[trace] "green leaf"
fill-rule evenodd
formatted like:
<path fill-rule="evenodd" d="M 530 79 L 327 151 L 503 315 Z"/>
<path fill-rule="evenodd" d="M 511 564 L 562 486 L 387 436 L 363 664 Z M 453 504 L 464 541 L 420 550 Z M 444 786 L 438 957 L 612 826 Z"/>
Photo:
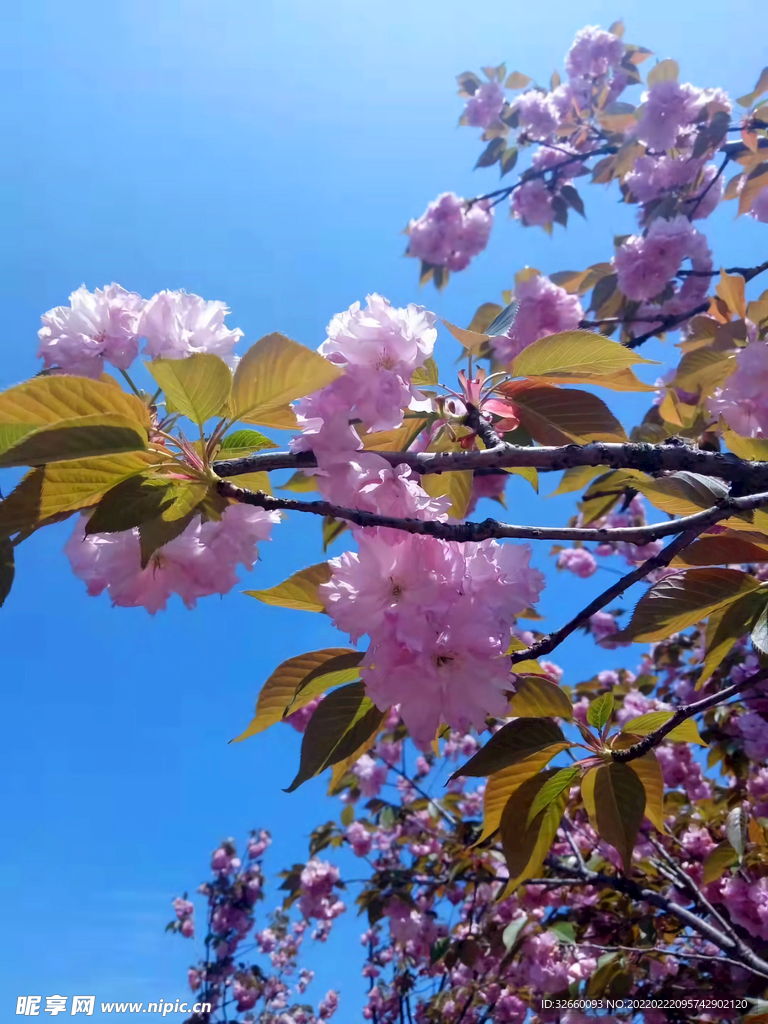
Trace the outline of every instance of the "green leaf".
<path fill-rule="evenodd" d="M 754 625 L 750 634 L 750 638 L 755 648 L 763 654 L 768 654 L 768 604 L 764 604 L 763 608 L 758 617 Z"/>
<path fill-rule="evenodd" d="M 505 89 L 517 90 L 522 89 L 532 81 L 530 77 L 522 73 L 516 71 L 509 74 L 504 84 Z"/>
<path fill-rule="evenodd" d="M 354 806 L 351 804 L 347 804 L 343 809 L 340 816 L 341 823 L 347 828 L 354 820 L 355 814 Z"/>
<path fill-rule="evenodd" d="M 569 789 L 575 780 L 580 776 L 582 769 L 577 765 L 571 765 L 563 768 L 558 771 L 539 789 L 528 813 L 526 827 L 530 825 L 534 818 L 562 794 L 564 790 Z"/>
<path fill-rule="evenodd" d="M 18 466 L 40 466 L 48 463 L 114 454 L 145 449 L 147 444 L 147 431 L 136 421 L 117 414 L 97 414 L 58 423 L 53 426 L 45 426 L 29 433 L 18 442 L 0 454 L 0 468 Z"/>
<path fill-rule="evenodd" d="M 678 366 L 672 386 L 695 394 L 699 393 L 703 396 L 710 395 L 717 387 L 721 386 L 726 379 L 736 368 L 736 360 L 731 352 L 707 347 L 702 347 L 684 354 Z"/>
<path fill-rule="evenodd" d="M 727 839 L 741 861 L 745 851 L 745 836 L 747 825 L 747 820 L 743 809 L 739 804 L 727 813 L 725 830 Z"/>
<path fill-rule="evenodd" d="M 500 136 L 491 140 L 485 150 L 482 152 L 475 165 L 475 169 L 491 166 L 500 159 L 506 148 L 506 140 Z"/>
<path fill-rule="evenodd" d="M 304 493 L 317 491 L 317 478 L 300 470 L 291 475 L 287 482 L 281 485 L 279 489 L 287 490 L 299 493 Z"/>
<path fill-rule="evenodd" d="M 502 934 L 502 942 L 508 954 L 516 944 L 521 933 L 528 922 L 528 918 L 523 914 L 515 919 L 506 926 Z"/>
<path fill-rule="evenodd" d="M 677 81 L 679 76 L 679 66 L 675 60 L 670 59 L 666 59 L 657 63 L 649 72 L 647 78 L 647 83 L 649 88 L 666 81 Z"/>
<path fill-rule="evenodd" d="M 564 790 L 524 828 L 520 827 L 522 822 L 527 822 L 530 809 L 538 793 L 557 772 L 552 769 L 541 772 L 521 785 L 512 795 L 505 806 L 500 825 L 501 842 L 509 873 L 509 882 L 499 899 L 507 898 L 527 878 L 536 877 L 542 866 L 551 846 L 561 821 L 567 801 L 568 793 Z"/>
<path fill-rule="evenodd" d="M 147 452 L 133 452 L 97 458 L 54 463 L 42 468 L 36 468 L 26 475 L 8 497 L 0 503 L 0 537 L 35 528 L 55 516 L 93 506 L 109 490 L 122 480 L 147 470 L 157 457 Z"/>
<path fill-rule="evenodd" d="M 646 796 L 645 815 L 659 832 L 666 833 L 667 831 L 664 819 L 664 781 L 660 763 L 653 749 L 627 763 L 636 774 L 642 783 Z M 641 736 L 631 733 L 618 733 L 609 740 L 611 748 L 617 750 L 627 749 L 639 741 Z M 595 820 L 593 788 L 595 773 L 591 772 L 590 788 L 592 789 L 592 799 L 591 821 Z M 584 800 L 584 784 L 582 784 L 582 799 Z"/>
<path fill-rule="evenodd" d="M 10 540 L 3 537 L 0 541 L 0 607 L 2 607 L 11 590 L 15 574 L 14 546 Z"/>
<path fill-rule="evenodd" d="M 482 834 L 475 845 L 484 841 L 498 829 L 503 811 L 511 795 L 526 781 L 539 773 L 555 755 L 570 747 L 570 743 L 564 741 L 544 748 L 505 769 L 493 774 L 488 778 L 483 800 L 484 808 Z"/>
<path fill-rule="evenodd" d="M 707 885 L 719 879 L 728 868 L 737 864 L 739 860 L 739 856 L 728 840 L 724 840 L 713 849 L 706 857 L 703 864 L 703 871 L 702 884 Z"/>
<path fill-rule="evenodd" d="M 201 425 L 211 418 L 224 414 L 232 385 L 232 377 L 230 369 L 220 357 L 209 353 L 197 353 L 182 359 L 156 359 L 146 364 L 148 369 L 165 394 L 166 399 L 173 411 L 178 411 L 196 423 Z"/>
<path fill-rule="evenodd" d="M 568 944 L 575 944 L 575 927 L 571 922 L 565 921 L 559 921 L 549 926 L 547 930 L 556 934 L 560 940 Z"/>
<path fill-rule="evenodd" d="M 516 146 L 512 146 L 505 149 L 501 156 L 500 167 L 501 177 L 505 176 L 508 173 L 515 167 L 518 159 L 518 149 Z"/>
<path fill-rule="evenodd" d="M 452 517 L 461 521 L 466 515 L 472 492 L 472 474 L 468 472 L 446 472 L 425 475 L 421 477 L 421 487 L 432 497 L 438 497 L 447 496 L 452 501 L 447 513 Z"/>
<path fill-rule="evenodd" d="M 142 523 L 139 527 L 139 532 L 141 559 L 141 568 L 146 568 L 155 552 L 184 532 L 187 527 L 195 517 L 195 512 L 189 512 L 185 517 L 169 521 L 165 520 L 160 516 Z"/>
<path fill-rule="evenodd" d="M 711 566 L 744 563 L 760 563 L 768 561 L 768 548 L 745 537 L 721 534 L 703 536 L 681 552 L 670 565 Z"/>
<path fill-rule="evenodd" d="M 654 584 L 638 602 L 628 627 L 613 639 L 630 639 L 636 642 L 662 640 L 701 621 L 710 614 L 760 586 L 759 582 L 745 572 L 731 569 L 704 568 L 675 573 Z"/>
<path fill-rule="evenodd" d="M 332 573 L 327 561 L 309 567 L 296 573 L 276 586 L 267 590 L 249 590 L 244 593 L 268 605 L 318 612 L 325 612 L 325 607 L 318 595 L 318 587 L 331 579 Z"/>
<path fill-rule="evenodd" d="M 347 521 L 335 518 L 330 516 L 323 517 L 322 526 L 323 553 L 325 553 L 333 542 L 350 528 Z"/>
<path fill-rule="evenodd" d="M 707 681 L 731 651 L 740 638 L 750 631 L 760 617 L 761 611 L 765 606 L 765 598 L 759 590 L 751 592 L 711 613 L 707 622 L 705 634 L 705 643 L 706 655 L 697 684 L 697 689 Z"/>
<path fill-rule="evenodd" d="M 673 716 L 675 712 L 671 710 L 661 710 L 650 712 L 625 722 L 620 729 L 622 733 L 631 733 L 636 736 L 647 736 L 668 722 Z M 695 722 L 692 718 L 688 718 L 675 727 L 665 738 L 677 742 L 685 742 L 694 743 L 706 746 L 706 743 L 702 740 Z"/>
<path fill-rule="evenodd" d="M 328 695 L 320 704 L 307 725 L 302 742 L 299 772 L 285 792 L 292 792 L 305 781 L 332 765 L 343 760 L 369 738 L 379 728 L 384 715 L 365 694 L 364 683 L 358 682 L 344 686 Z"/>
<path fill-rule="evenodd" d="M 437 364 L 433 358 L 429 357 L 425 362 L 423 366 L 417 368 L 414 372 L 411 378 L 411 384 L 417 387 L 436 385 L 439 380 L 439 372 Z"/>
<path fill-rule="evenodd" d="M 591 393 L 575 389 L 566 389 L 547 384 L 530 384 L 517 382 L 498 388 L 515 404 L 520 423 L 538 443 L 548 445 L 560 445 L 574 442 L 584 444 L 593 441 L 625 441 L 626 437 L 623 427 L 603 401 Z"/>
<path fill-rule="evenodd" d="M 689 472 L 680 472 L 655 480 L 638 471 L 621 471 L 620 476 L 638 490 L 656 507 L 672 515 L 689 515 L 712 507 L 728 495 L 728 489 L 721 481 Z"/>
<path fill-rule="evenodd" d="M 43 427 L 63 423 L 75 427 L 76 421 L 100 415 L 124 417 L 133 427 L 148 430 L 151 426 L 148 407 L 135 396 L 127 394 L 113 383 L 63 375 L 52 375 L 32 379 L 0 394 L 0 452 L 20 443 L 24 437 Z"/>
<path fill-rule="evenodd" d="M 135 528 L 148 521 L 160 516 L 173 499 L 173 489 L 168 481 L 148 478 L 144 473 L 125 479 L 108 491 L 101 499 L 89 518 L 85 528 L 86 534 L 121 532 Z"/>
<path fill-rule="evenodd" d="M 273 449 L 277 447 L 275 443 L 258 431 L 250 429 L 239 429 L 225 436 L 222 441 L 218 456 L 225 459 L 242 457 L 257 451 L 267 449 Z"/>
<path fill-rule="evenodd" d="M 249 423 L 270 425 L 269 421 L 275 410 L 326 386 L 342 374 L 342 369 L 319 354 L 278 333 L 273 333 L 262 338 L 245 353 L 236 370 L 232 387 L 231 416 Z"/>
<path fill-rule="evenodd" d="M 330 648 L 299 655 L 285 661 L 274 671 L 264 685 L 257 700 L 255 716 L 245 731 L 231 742 L 240 742 L 263 731 L 282 719 L 288 706 L 295 712 L 305 705 L 324 690 L 309 686 L 305 687 L 300 697 L 294 699 L 297 689 L 301 686 L 308 675 L 342 655 L 359 653 L 346 648 Z"/>
<path fill-rule="evenodd" d="M 512 362 L 511 373 L 517 377 L 566 376 L 574 374 L 584 376 L 605 377 L 627 369 L 634 365 L 654 362 L 641 357 L 634 351 L 599 334 L 584 330 L 573 330 L 552 335 L 535 342 L 524 349 Z"/>
<path fill-rule="evenodd" d="M 751 92 L 737 99 L 737 102 L 744 107 L 750 107 L 754 102 L 768 90 L 768 67 L 764 67 L 761 72 L 755 87 Z"/>
<path fill-rule="evenodd" d="M 297 687 L 293 702 L 309 687 L 315 695 L 334 687 L 354 681 L 358 681 L 359 674 L 359 666 L 363 659 L 363 653 L 355 651 L 348 651 L 333 658 L 309 672 Z"/>
<path fill-rule="evenodd" d="M 590 467 L 575 467 L 565 470 L 558 486 L 548 497 L 551 497 L 582 490 L 585 487 L 596 477 L 602 475 L 606 472 L 606 467 Z"/>
<path fill-rule="evenodd" d="M 612 713 L 614 702 L 614 696 L 612 692 L 608 692 L 601 695 L 592 701 L 588 707 L 586 715 L 588 724 L 598 730 L 602 730 L 609 720 Z"/>
<path fill-rule="evenodd" d="M 451 779 L 461 776 L 487 776 L 499 771 L 553 745 L 565 742 L 562 730 L 549 718 L 521 718 L 505 724 L 467 763 L 452 774 Z"/>
<path fill-rule="evenodd" d="M 612 762 L 597 769 L 594 784 L 595 813 L 598 831 L 601 837 L 618 851 L 626 874 L 630 873 L 632 853 L 640 826 L 645 813 L 646 799 L 645 790 L 636 772 L 626 763 Z"/>
<path fill-rule="evenodd" d="M 515 683 L 515 693 L 511 700 L 509 710 L 510 716 L 521 718 L 558 717 L 570 720 L 573 714 L 571 701 L 561 687 L 545 678 L 528 675 L 517 675 Z"/>

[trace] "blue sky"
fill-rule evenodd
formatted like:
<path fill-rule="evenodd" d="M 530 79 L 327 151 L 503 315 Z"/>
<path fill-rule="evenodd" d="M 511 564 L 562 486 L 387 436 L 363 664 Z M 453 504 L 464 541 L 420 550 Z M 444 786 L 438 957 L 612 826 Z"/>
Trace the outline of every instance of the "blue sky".
<path fill-rule="evenodd" d="M 758 0 L 735 4 L 642 2 L 512 4 L 495 0 L 469 8 L 458 0 L 334 0 L 97 2 L 32 0 L 20 7 L 5 47 L 5 137 L 15 141 L 1 171 L 7 238 L 0 277 L 5 313 L 0 384 L 6 386 L 34 373 L 38 317 L 84 282 L 91 289 L 114 280 L 147 296 L 162 288 L 181 288 L 227 302 L 248 343 L 277 329 L 314 348 L 331 316 L 374 289 L 399 304 L 418 300 L 454 322 L 466 323 L 481 301 L 496 300 L 525 263 L 550 273 L 609 258 L 612 234 L 632 230 L 632 212 L 596 188 L 584 190 L 590 219 L 548 237 L 499 219 L 489 250 L 442 294 L 418 289 L 416 263 L 402 258 L 404 224 L 441 190 L 470 195 L 495 187 L 496 170 L 471 173 L 479 149 L 475 131 L 458 128 L 454 75 L 501 61 L 546 82 L 579 26 L 625 18 L 628 39 L 680 60 L 684 79 L 746 93 L 766 62 L 765 17 Z M 17 994 L 94 993 L 98 1000 L 184 999 L 191 944 L 163 935 L 172 897 L 203 880 L 209 852 L 222 837 L 268 826 L 276 839 L 266 866 L 271 873 L 304 856 L 309 828 L 338 812 L 318 780 L 287 796 L 298 753 L 298 736 L 285 726 L 242 745 L 226 746 L 249 720 L 258 688 L 275 665 L 295 653 L 341 642 L 325 618 L 264 608 L 235 591 L 222 600 L 208 598 L 192 614 L 177 606 L 153 619 L 141 610 L 113 610 L 106 599 L 89 599 L 61 553 L 69 525 L 37 535 L 19 551 L 18 583 L 2 614 L 6 724 L 1 777 L 5 840 L 0 851 L 0 884 L 6 924 L 2 932 L 0 1002 L 12 1014 Z M 354 1020 L 363 986 L 345 953 L 357 951 L 358 922 L 349 917 L 328 946 L 311 955 L 317 999 L 332 985 L 342 989 L 341 1021 Z M 321 557 L 317 528 L 294 517 L 277 532 L 249 584 L 267 586 Z M 720 262 L 748 264 L 765 258 L 765 227 L 733 219 L 730 207 L 707 225 Z M 518 479 L 509 494 L 512 521 L 562 522 L 570 507 L 564 502 L 539 503 Z M 541 607 L 557 621 L 609 581 L 602 572 L 576 593 L 561 585 L 546 592 Z M 584 642 L 575 637 L 558 655 L 572 683 Z M 612 408 L 629 419 L 647 400 L 612 394 Z M 591 662 L 597 670 L 612 662 L 605 652 Z"/>

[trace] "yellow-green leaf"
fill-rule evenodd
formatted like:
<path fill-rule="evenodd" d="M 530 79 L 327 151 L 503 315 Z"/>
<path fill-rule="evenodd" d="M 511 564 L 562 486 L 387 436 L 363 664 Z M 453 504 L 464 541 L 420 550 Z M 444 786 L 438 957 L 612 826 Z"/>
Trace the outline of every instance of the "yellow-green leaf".
<path fill-rule="evenodd" d="M 462 519 L 466 516 L 472 492 L 472 474 L 468 472 L 446 472 L 437 474 L 428 474 L 421 477 L 421 487 L 432 497 L 447 496 L 452 502 L 447 514 L 456 519 Z"/>
<path fill-rule="evenodd" d="M 761 72 L 755 87 L 750 93 L 738 98 L 737 102 L 744 107 L 750 107 L 754 102 L 768 90 L 768 67 L 764 67 Z"/>
<path fill-rule="evenodd" d="M 565 738 L 559 727 L 549 718 L 521 718 L 505 724 L 467 763 L 452 774 L 451 779 L 460 776 L 488 776 L 555 744 L 563 742 Z"/>
<path fill-rule="evenodd" d="M 612 692 L 608 692 L 602 694 L 591 701 L 587 710 L 587 723 L 597 730 L 602 730 L 609 720 L 612 713 L 614 702 L 614 696 Z"/>
<path fill-rule="evenodd" d="M 500 827 L 502 846 L 509 873 L 509 882 L 500 898 L 507 898 L 525 879 L 537 876 L 550 849 L 563 815 L 568 796 L 567 790 L 561 791 L 547 807 L 539 812 L 529 825 L 523 827 L 537 794 L 552 777 L 558 773 L 555 769 L 549 769 L 526 781 L 510 797 L 503 812 Z"/>
<path fill-rule="evenodd" d="M 626 763 L 612 762 L 597 769 L 594 782 L 594 802 L 598 833 L 608 843 L 616 849 L 621 858 L 625 873 L 630 873 L 631 857 L 641 822 L 645 814 L 646 800 L 645 789 L 637 773 Z"/>
<path fill-rule="evenodd" d="M 232 387 L 231 410 L 232 417 L 250 423 L 265 423 L 275 410 L 328 385 L 343 373 L 342 369 L 319 354 L 278 333 L 273 333 L 262 338 L 245 353 L 236 370 Z"/>
<path fill-rule="evenodd" d="M 668 639 L 671 635 L 697 623 L 718 609 L 744 595 L 759 588 L 760 583 L 747 573 L 731 569 L 705 568 L 678 572 L 663 579 L 651 587 L 638 602 L 628 627 L 616 636 L 638 642 Z"/>
<path fill-rule="evenodd" d="M 232 384 L 231 370 L 221 358 L 210 353 L 197 353 L 182 359 L 156 359 L 148 363 L 147 367 L 158 384 L 164 391 L 168 408 L 181 413 L 199 425 L 213 417 L 223 415 L 226 410 Z"/>
<path fill-rule="evenodd" d="M 712 675 L 728 654 L 732 651 L 738 640 L 752 629 L 766 605 L 765 596 L 758 591 L 753 591 L 710 614 L 706 627 L 705 638 L 706 655 L 696 688 L 700 688 Z"/>
<path fill-rule="evenodd" d="M 599 334 L 584 330 L 575 330 L 558 333 L 542 339 L 525 348 L 512 362 L 511 373 L 518 377 L 565 376 L 571 374 L 600 377 L 616 374 L 636 364 L 653 362 L 642 357 L 632 350 Z"/>
<path fill-rule="evenodd" d="M 260 450 L 277 448 L 276 444 L 258 431 L 250 429 L 241 429 L 232 432 L 223 438 L 217 457 L 223 459 L 230 459 L 244 456 Z"/>
<path fill-rule="evenodd" d="M 16 444 L 25 436 L 43 427 L 65 422 L 72 426 L 77 419 L 99 415 L 123 416 L 132 424 L 148 430 L 151 424 L 148 407 L 136 396 L 125 393 L 113 383 L 66 375 L 51 375 L 32 379 L 0 394 L 0 452 Z"/>
<path fill-rule="evenodd" d="M 713 849 L 706 857 L 703 864 L 703 871 L 702 884 L 707 885 L 718 880 L 728 868 L 738 863 L 738 854 L 728 841 L 724 840 Z"/>
<path fill-rule="evenodd" d="M 545 678 L 528 675 L 517 675 L 515 683 L 515 693 L 510 702 L 509 715 L 520 718 L 559 717 L 569 720 L 572 718 L 572 706 L 571 702 L 561 687 Z"/>
<path fill-rule="evenodd" d="M 703 566 L 731 565 L 741 563 L 760 563 L 768 561 L 768 547 L 742 536 L 725 534 L 705 535 L 686 548 L 672 561 L 671 566 Z"/>
<path fill-rule="evenodd" d="M 716 388 L 722 385 L 728 376 L 736 369 L 737 364 L 732 352 L 719 350 L 709 347 L 701 347 L 683 355 L 677 370 L 672 386 L 694 394 L 699 393 L 703 396 L 711 395 Z"/>
<path fill-rule="evenodd" d="M 490 338 L 486 334 L 461 328 L 453 324 L 446 320 L 442 320 L 443 323 L 449 331 L 460 343 L 468 352 L 478 353 Z"/>
<path fill-rule="evenodd" d="M 162 515 L 163 510 L 173 501 L 173 487 L 169 481 L 151 478 L 142 473 L 123 480 L 108 491 L 101 499 L 88 520 L 85 530 L 86 534 L 122 532 L 138 527 L 143 523 Z"/>
<path fill-rule="evenodd" d="M 52 426 L 45 426 L 26 434 L 21 440 L 0 454 L 0 468 L 16 466 L 41 466 L 49 463 L 115 454 L 146 449 L 148 433 L 141 424 L 120 414 L 95 414 L 90 416 L 60 422 Z"/>
<path fill-rule="evenodd" d="M 582 490 L 585 487 L 596 477 L 605 473 L 607 467 L 601 466 L 586 466 L 582 467 L 573 467 L 565 470 L 558 486 L 548 497 L 550 497 Z"/>
<path fill-rule="evenodd" d="M 647 83 L 649 88 L 666 81 L 677 81 L 679 74 L 679 66 L 675 60 L 670 59 L 666 59 L 657 63 L 649 72 L 647 78 Z"/>
<path fill-rule="evenodd" d="M 630 733 L 636 736 L 647 736 L 668 722 L 675 715 L 673 710 L 660 710 L 647 713 L 625 722 L 621 728 L 621 732 Z M 700 735 L 696 724 L 693 718 L 687 718 L 676 727 L 664 738 L 676 742 L 685 742 L 694 743 L 706 746 Z"/>
<path fill-rule="evenodd" d="M 309 674 L 342 655 L 358 653 L 345 648 L 330 648 L 299 655 L 285 661 L 274 671 L 264 685 L 257 700 L 255 716 L 246 730 L 232 741 L 239 742 L 263 731 L 283 718 L 288 706 L 292 711 L 299 710 L 323 690 L 316 691 L 314 687 L 308 686 L 303 689 L 301 695 L 294 700 L 295 693 Z"/>
<path fill-rule="evenodd" d="M 104 494 L 123 480 L 147 470 L 157 457 L 148 452 L 132 452 L 117 455 L 55 463 L 29 472 L 6 499 L 0 503 L 0 537 L 7 536 L 22 530 L 32 529 L 54 516 L 93 506 Z"/>
<path fill-rule="evenodd" d="M 525 827 L 529 827 L 533 820 L 540 812 L 561 795 L 563 791 L 570 788 L 582 771 L 581 767 L 577 765 L 571 765 L 556 771 L 538 791 L 529 811 Z"/>
<path fill-rule="evenodd" d="M 268 605 L 318 612 L 325 612 L 325 607 L 318 594 L 318 587 L 330 580 L 332 573 L 327 561 L 301 570 L 274 587 L 266 590 L 250 590 L 243 592 Z"/>
<path fill-rule="evenodd" d="M 662 770 L 654 751 L 650 750 L 644 754 L 628 762 L 630 768 L 636 773 L 642 784 L 646 794 L 645 815 L 658 831 L 666 833 L 666 826 L 664 820 L 664 782 Z M 619 734 L 613 739 L 611 746 L 615 749 L 621 749 L 632 745 L 640 739 L 637 735 Z"/>
<path fill-rule="evenodd" d="M 488 778 L 483 800 L 484 804 L 483 831 L 477 843 L 481 843 L 498 829 L 504 808 L 511 795 L 527 780 L 538 774 L 555 755 L 570 747 L 569 742 L 563 741 L 542 749 L 500 771 L 493 774 Z"/>
<path fill-rule="evenodd" d="M 292 792 L 305 781 L 332 765 L 344 760 L 364 743 L 379 726 L 384 715 L 365 694 L 364 683 L 358 682 L 337 689 L 322 701 L 308 723 L 302 740 L 300 766 L 298 773 L 286 791 Z"/>

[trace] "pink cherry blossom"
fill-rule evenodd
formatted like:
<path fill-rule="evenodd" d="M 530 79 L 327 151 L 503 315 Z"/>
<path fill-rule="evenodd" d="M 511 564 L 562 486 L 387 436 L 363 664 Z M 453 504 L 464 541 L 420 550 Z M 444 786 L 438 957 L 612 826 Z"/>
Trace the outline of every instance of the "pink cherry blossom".
<path fill-rule="evenodd" d="M 373 839 L 371 834 L 360 821 L 353 821 L 347 828 L 345 835 L 350 844 L 355 855 L 359 857 L 365 857 L 370 853 L 372 846 Z"/>
<path fill-rule="evenodd" d="M 697 261 L 696 269 L 707 270 L 706 262 L 711 266 L 711 256 L 704 240 L 705 253 L 702 249 L 702 237 L 685 216 L 678 216 L 668 221 L 658 217 L 653 221 L 645 236 L 631 236 L 617 249 L 614 260 L 620 290 L 631 300 L 650 300 L 660 295 L 668 281 L 675 275 L 684 259 L 688 257 Z M 701 287 L 695 278 L 687 278 L 695 283 L 691 287 Z M 704 289 L 708 287 L 705 280 Z"/>
<path fill-rule="evenodd" d="M 480 127 L 485 129 L 498 120 L 502 110 L 505 96 L 503 87 L 497 81 L 491 81 L 480 85 L 466 103 L 463 115 L 467 125 L 471 127 Z"/>
<path fill-rule="evenodd" d="M 61 306 L 50 310 L 41 317 L 43 325 L 38 334 L 40 341 L 38 356 L 44 359 L 45 368 L 57 367 L 63 372 L 97 379 L 103 373 L 105 360 L 123 371 L 127 369 L 139 353 L 139 321 L 144 302 L 139 294 L 127 291 L 115 283 L 90 293 L 84 285 L 70 295 L 70 306 Z"/>
<path fill-rule="evenodd" d="M 532 89 L 519 96 L 514 104 L 514 109 L 517 111 L 520 127 L 537 140 L 545 139 L 553 135 L 557 128 L 559 120 L 557 112 L 548 94 Z"/>
<path fill-rule="evenodd" d="M 521 283 L 516 289 L 515 295 L 518 305 L 515 318 L 506 336 L 493 339 L 494 353 L 500 362 L 507 363 L 533 342 L 549 335 L 576 328 L 585 315 L 578 296 L 570 294 L 543 275 L 538 274 Z"/>
<path fill-rule="evenodd" d="M 570 78 L 594 78 L 605 75 L 620 64 L 623 56 L 624 47 L 621 39 L 612 33 L 603 30 L 596 26 L 588 26 L 576 33 L 574 41 L 566 57 L 565 67 Z"/>
<path fill-rule="evenodd" d="M 768 877 L 763 877 L 752 883 L 737 875 L 728 879 L 722 889 L 723 900 L 733 921 L 757 938 L 768 940 Z"/>
<path fill-rule="evenodd" d="M 369 798 L 377 796 L 386 780 L 388 772 L 386 766 L 379 764 L 367 754 L 363 754 L 355 763 L 350 770 L 356 776 L 361 793 L 364 797 Z"/>
<path fill-rule="evenodd" d="M 525 226 L 545 226 L 553 223 L 554 215 L 552 204 L 553 194 L 544 182 L 539 178 L 525 181 L 512 195 L 511 209 L 514 216 L 522 221 Z"/>
<path fill-rule="evenodd" d="M 205 352 L 217 355 L 232 365 L 235 359 L 233 349 L 243 334 L 242 330 L 228 328 L 224 322 L 229 310 L 225 303 L 220 301 L 207 301 L 196 295 L 180 291 L 161 291 L 148 301 L 143 311 L 138 332 L 148 340 L 144 351 L 153 358 L 179 359 L 196 353 Z"/>
<path fill-rule="evenodd" d="M 316 709 L 322 700 L 323 696 L 318 696 L 310 701 L 302 707 L 293 712 L 282 719 L 286 724 L 290 724 L 294 729 L 300 733 L 304 733 L 309 722 Z"/>
<path fill-rule="evenodd" d="M 188 608 L 193 608 L 200 597 L 227 593 L 237 582 L 236 566 L 241 563 L 251 570 L 257 559 L 257 542 L 268 538 L 272 525 L 279 520 L 279 513 L 265 511 L 244 505 L 231 505 L 225 509 L 221 521 L 202 523 L 198 517 L 179 535 L 156 552 L 143 570 L 138 529 L 115 533 L 85 535 L 86 516 L 79 517 L 73 533 L 65 547 L 73 572 L 86 583 L 89 595 L 96 596 L 106 590 L 114 605 L 129 607 L 143 606 L 152 614 L 164 609 L 172 594 L 178 594 Z"/>
<path fill-rule="evenodd" d="M 422 217 L 411 221 L 408 228 L 409 240 L 408 254 L 434 266 L 444 266 L 453 271 L 465 270 L 471 260 L 486 248 L 493 223 L 493 210 L 488 201 L 482 201 L 469 205 L 466 200 L 453 193 L 443 193 L 430 203 Z"/>
<path fill-rule="evenodd" d="M 736 369 L 706 402 L 710 412 L 715 417 L 722 417 L 735 432 L 746 437 L 768 437 L 768 343 L 755 341 L 738 350 L 735 356 Z"/>
<path fill-rule="evenodd" d="M 681 130 L 687 128 L 696 120 L 697 116 L 706 103 L 706 97 L 703 91 L 687 83 L 683 85 L 672 79 L 656 83 L 648 92 L 643 94 L 643 115 L 637 127 L 637 137 L 653 151 L 665 151 L 673 148 Z"/>
<path fill-rule="evenodd" d="M 335 897 L 334 888 L 339 879 L 338 867 L 314 857 L 305 866 L 301 873 L 300 879 L 302 888 L 302 895 L 300 899 L 300 907 L 305 919 L 316 918 L 322 921 L 331 920 L 344 911 L 345 907 L 344 903 Z"/>
<path fill-rule="evenodd" d="M 587 578 L 592 575 L 597 571 L 597 564 L 591 552 L 584 548 L 566 548 L 559 553 L 557 564 L 558 569 L 565 569 L 573 573 L 580 578 Z"/>

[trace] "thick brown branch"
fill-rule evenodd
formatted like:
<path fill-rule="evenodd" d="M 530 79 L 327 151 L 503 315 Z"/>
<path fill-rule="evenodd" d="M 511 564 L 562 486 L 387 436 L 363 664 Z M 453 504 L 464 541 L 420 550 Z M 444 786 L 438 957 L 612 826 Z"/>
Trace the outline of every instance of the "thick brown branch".
<path fill-rule="evenodd" d="M 654 475 L 666 472 L 690 471 L 741 485 L 744 491 L 756 492 L 768 490 L 768 462 L 748 462 L 733 455 L 697 449 L 684 444 L 611 443 L 596 442 L 585 445 L 545 446 L 517 446 L 505 444 L 486 450 L 429 453 L 380 451 L 375 453 L 391 465 L 407 465 L 417 473 L 424 474 L 481 469 L 532 468 L 546 472 L 581 467 L 604 467 L 608 469 L 636 469 Z M 213 469 L 222 479 L 259 471 L 291 470 L 314 468 L 317 464 L 312 452 L 276 452 L 271 450 L 254 453 L 243 458 L 214 462 Z"/>
<path fill-rule="evenodd" d="M 612 750 L 612 758 L 617 761 L 627 762 L 642 756 L 655 747 L 671 732 L 684 721 L 717 705 L 735 695 L 768 679 L 768 671 L 753 675 L 738 683 L 723 689 L 696 702 L 678 707 L 670 719 L 656 730 L 644 737 L 635 744 L 622 750 Z M 631 723 L 627 727 L 631 732 Z"/>

